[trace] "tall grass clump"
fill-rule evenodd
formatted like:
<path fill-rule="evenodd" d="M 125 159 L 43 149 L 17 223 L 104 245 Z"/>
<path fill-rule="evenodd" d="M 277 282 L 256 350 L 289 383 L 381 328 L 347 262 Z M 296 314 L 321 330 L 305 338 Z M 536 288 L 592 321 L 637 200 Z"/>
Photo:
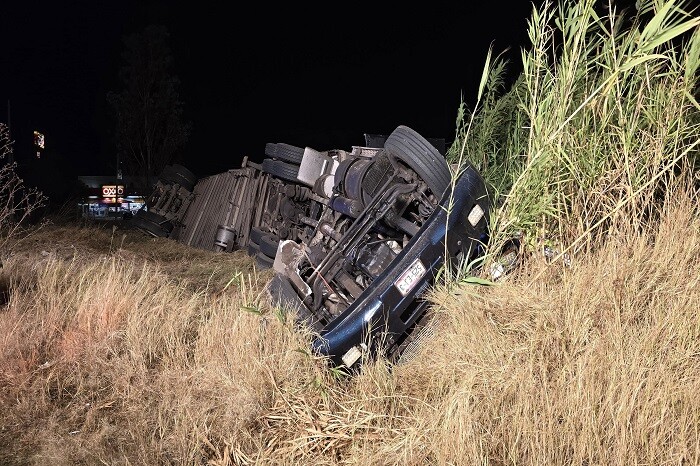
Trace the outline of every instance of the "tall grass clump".
<path fill-rule="evenodd" d="M 299 351 L 308 343 L 265 303 L 256 273 L 231 272 L 227 286 L 215 294 L 180 286 L 156 264 L 117 254 L 85 260 L 82 252 L 67 260 L 52 254 L 35 259 L 30 271 L 14 257 L 4 266 L 12 276 L 21 271 L 23 280 L 11 282 L 9 301 L 0 310 L 0 464 L 203 464 L 226 451 L 241 458 L 254 458 L 268 443 L 258 426 L 265 411 L 287 405 L 281 398 L 304 392 L 307 404 L 322 403 L 321 389 L 329 380 L 316 366 L 314 358 Z M 316 383 L 317 388 L 307 389 L 307 385 Z"/>
<path fill-rule="evenodd" d="M 440 331 L 407 366 L 396 368 L 401 394 L 424 402 L 410 405 L 414 423 L 409 433 L 387 439 L 380 448 L 385 452 L 396 450 L 428 455 L 428 461 L 403 464 L 584 465 L 700 465 L 700 312 L 700 220 L 697 194 L 680 190 L 661 204 L 661 218 L 656 225 L 641 232 L 630 223 L 592 252 L 584 253 L 571 267 L 557 268 L 536 260 L 525 261 L 520 272 L 478 294 L 467 283 L 433 290 L 434 311 L 441 324 Z"/>
<path fill-rule="evenodd" d="M 530 46 L 522 50 L 522 73 L 509 90 L 505 88 L 506 61 L 488 58 L 474 111 L 462 105 L 458 114 L 457 137 L 448 154 L 452 161 L 470 161 L 486 178 L 495 206 L 490 225 L 492 244 L 497 249 L 506 239 L 522 236 L 529 247 L 555 246 L 559 250 L 574 252 L 598 244 L 621 219 L 630 219 L 640 228 L 658 214 L 662 195 L 678 183 L 698 175 L 697 157 L 700 141 L 700 106 L 698 102 L 698 67 L 700 63 L 700 19 L 688 11 L 688 5 L 675 1 L 637 1 L 638 10 L 622 11 L 611 1 L 603 14 L 596 9 L 594 0 L 561 1 L 556 8 L 549 2 L 533 10 L 528 27 Z"/>

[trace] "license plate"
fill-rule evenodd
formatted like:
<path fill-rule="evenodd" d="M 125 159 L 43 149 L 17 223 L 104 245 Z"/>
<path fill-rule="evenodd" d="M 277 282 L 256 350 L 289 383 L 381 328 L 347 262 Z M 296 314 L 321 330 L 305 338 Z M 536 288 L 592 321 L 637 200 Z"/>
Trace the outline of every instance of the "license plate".
<path fill-rule="evenodd" d="M 419 259 L 416 259 L 409 267 L 396 281 L 394 285 L 403 296 L 406 296 L 415 286 L 426 273 L 427 271 L 425 267 Z"/>

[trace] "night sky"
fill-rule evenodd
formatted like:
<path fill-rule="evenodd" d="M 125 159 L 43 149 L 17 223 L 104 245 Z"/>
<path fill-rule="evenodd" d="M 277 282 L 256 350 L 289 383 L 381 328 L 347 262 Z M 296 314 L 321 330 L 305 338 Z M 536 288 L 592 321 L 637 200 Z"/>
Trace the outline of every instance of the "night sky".
<path fill-rule="evenodd" d="M 363 133 L 388 134 L 399 125 L 408 125 L 425 137 L 452 140 L 461 96 L 472 104 L 490 43 L 496 54 L 509 47 L 513 75 L 520 73 L 520 48 L 527 44 L 526 23 L 533 5 L 528 1 L 452 2 L 448 6 L 427 2 L 364 6 L 357 2 L 287 2 L 279 6 L 265 1 L 236 8 L 237 3 L 189 2 L 175 6 L 165 2 L 127 0 L 118 2 L 83 1 L 77 2 L 6 1 L 0 12 L 0 121 L 7 122 L 7 101 L 10 105 L 12 137 L 15 141 L 15 157 L 20 164 L 32 156 L 32 129 L 45 133 L 47 146 L 42 163 L 53 164 L 55 176 L 112 175 L 115 163 L 114 126 L 106 92 L 122 90 L 117 71 L 122 66 L 123 36 L 143 29 L 148 23 L 167 26 L 174 63 L 173 73 L 181 80 L 180 95 L 186 117 L 194 126 L 181 163 L 200 177 L 239 167 L 243 156 L 261 162 L 266 142 L 281 142 L 323 150 L 364 145 Z"/>

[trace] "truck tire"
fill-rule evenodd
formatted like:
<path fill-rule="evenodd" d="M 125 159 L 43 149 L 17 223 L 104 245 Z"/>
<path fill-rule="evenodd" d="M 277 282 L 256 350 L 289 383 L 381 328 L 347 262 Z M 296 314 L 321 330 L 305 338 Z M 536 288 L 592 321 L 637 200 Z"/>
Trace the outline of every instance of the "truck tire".
<path fill-rule="evenodd" d="M 171 165 L 166 165 L 161 172 L 159 176 L 159 179 L 163 184 L 168 185 L 173 183 L 173 181 L 171 181 L 175 175 L 174 171 Z"/>
<path fill-rule="evenodd" d="M 259 246 L 261 238 L 269 233 L 265 231 L 258 227 L 252 227 L 249 234 L 249 242 L 257 243 Z"/>
<path fill-rule="evenodd" d="M 173 227 L 172 223 L 163 216 L 150 211 L 144 210 L 140 210 L 136 213 L 135 218 L 140 218 L 154 224 L 167 233 L 169 233 L 172 231 Z"/>
<path fill-rule="evenodd" d="M 187 191 L 192 192 L 197 180 L 196 176 L 184 166 L 177 164 L 166 166 L 162 172 L 159 178 L 166 183 L 173 184 L 177 184 L 181 186 Z"/>
<path fill-rule="evenodd" d="M 396 128 L 388 137 L 385 143 L 385 149 L 407 165 L 420 177 L 424 180 L 434 195 L 439 200 L 445 192 L 451 181 L 451 174 L 447 163 L 438 150 L 419 134 L 407 126 L 401 125 Z"/>
<path fill-rule="evenodd" d="M 299 166 L 278 160 L 268 159 L 264 159 L 262 163 L 262 171 L 280 179 L 296 183 L 299 183 L 297 177 L 299 170 Z"/>
<path fill-rule="evenodd" d="M 274 259 L 271 258 L 261 252 L 258 252 L 258 253 L 255 257 L 256 264 L 261 268 L 266 269 L 272 268 L 272 267 L 274 263 Z"/>
<path fill-rule="evenodd" d="M 292 163 L 297 165 L 301 163 L 305 149 L 303 148 L 283 143 L 267 143 L 265 147 L 265 155 L 271 158 Z"/>
<path fill-rule="evenodd" d="M 268 234 L 263 236 L 260 240 L 259 247 L 261 252 L 267 256 L 274 259 L 277 253 L 279 242 L 279 238 L 273 235 Z"/>
<path fill-rule="evenodd" d="M 260 251 L 258 243 L 253 242 L 249 241 L 247 248 L 248 255 L 252 257 L 255 257 Z"/>
<path fill-rule="evenodd" d="M 173 164 L 172 167 L 175 174 L 178 178 L 182 180 L 179 184 L 184 187 L 188 191 L 192 191 L 197 181 L 196 175 L 184 166 L 177 164 Z"/>
<path fill-rule="evenodd" d="M 142 232 L 148 235 L 156 237 L 167 237 L 169 233 L 162 228 L 158 225 L 143 218 L 144 217 L 134 216 L 130 221 L 132 226 L 133 226 Z"/>

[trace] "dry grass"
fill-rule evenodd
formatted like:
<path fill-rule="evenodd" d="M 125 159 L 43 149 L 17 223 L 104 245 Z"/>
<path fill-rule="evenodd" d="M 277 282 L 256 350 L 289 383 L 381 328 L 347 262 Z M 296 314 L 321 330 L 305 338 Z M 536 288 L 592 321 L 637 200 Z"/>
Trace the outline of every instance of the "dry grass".
<path fill-rule="evenodd" d="M 52 246 L 47 255 L 27 246 L 5 261 L 4 275 L 10 278 L 10 299 L 0 313 L 0 464 L 213 464 L 380 464 L 494 464 L 700 464 L 700 279 L 700 222 L 697 196 L 680 195 L 665 208 L 661 225 L 614 236 L 595 254 L 575 258 L 570 268 L 531 261 L 497 286 L 476 289 L 467 285 L 435 290 L 433 297 L 443 331 L 410 362 L 391 368 L 379 361 L 351 379 L 338 378 L 307 351 L 308 337 L 295 331 L 288 318 L 268 304 L 259 291 L 267 276 L 257 274 L 248 258 L 188 250 L 173 242 L 129 236 L 115 249 L 111 231 L 43 230 L 32 239 Z M 241 262 L 226 269 L 228 280 L 182 282 L 180 262 L 203 268 L 222 267 L 225 260 Z M 166 244 L 171 251 L 165 260 L 155 261 Z"/>
<path fill-rule="evenodd" d="M 695 200 L 684 197 L 668 204 L 659 230 L 615 236 L 595 255 L 580 258 L 569 268 L 557 270 L 533 261 L 508 282 L 478 295 L 468 291 L 436 292 L 449 338 L 442 338 L 421 358 L 420 367 L 411 368 L 411 378 L 435 392 L 435 380 L 444 386 L 444 394 L 431 408 L 440 415 L 429 420 L 422 430 L 430 431 L 440 463 L 469 464 L 488 462 L 495 464 L 700 464 L 700 402 L 696 395 L 700 387 L 700 221 Z"/>
<path fill-rule="evenodd" d="M 160 270 L 168 275 L 179 284 L 193 291 L 203 290 L 209 293 L 216 293 L 225 288 L 236 271 L 247 273 L 253 271 L 253 262 L 242 250 L 229 254 L 213 254 L 207 251 L 190 248 L 168 239 L 149 237 L 137 230 L 124 226 L 94 223 L 80 224 L 57 224 L 47 223 L 29 234 L 14 241 L 10 248 L 9 260 L 13 260 L 15 264 L 15 275 L 19 274 L 18 268 L 34 269 L 38 261 L 42 263 L 50 259 L 78 262 L 84 264 L 101 261 L 108 257 L 115 256 L 135 262 L 146 261 L 157 265 Z"/>

